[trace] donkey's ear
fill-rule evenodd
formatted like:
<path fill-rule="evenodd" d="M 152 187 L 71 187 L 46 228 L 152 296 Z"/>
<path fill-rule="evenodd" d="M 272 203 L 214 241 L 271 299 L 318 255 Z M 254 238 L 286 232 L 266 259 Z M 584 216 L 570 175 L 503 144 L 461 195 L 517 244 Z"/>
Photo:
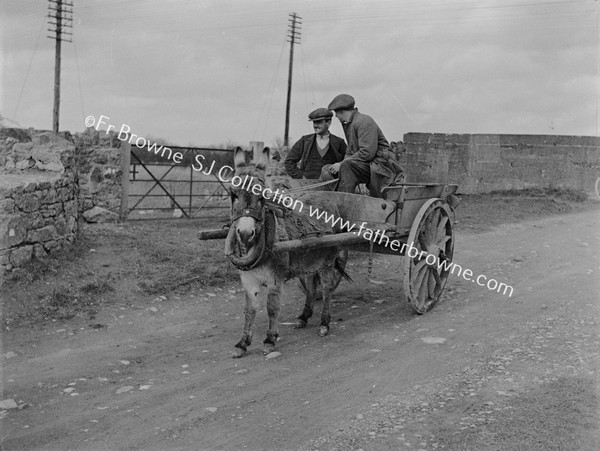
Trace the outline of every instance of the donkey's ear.
<path fill-rule="evenodd" d="M 257 168 L 260 169 L 264 169 L 268 166 L 269 162 L 270 148 L 268 147 L 264 147 L 258 159 L 255 163 Z"/>
<path fill-rule="evenodd" d="M 251 155 L 246 151 L 240 147 L 238 145 L 234 151 L 234 164 L 236 168 L 239 167 L 248 165 L 251 159 Z"/>

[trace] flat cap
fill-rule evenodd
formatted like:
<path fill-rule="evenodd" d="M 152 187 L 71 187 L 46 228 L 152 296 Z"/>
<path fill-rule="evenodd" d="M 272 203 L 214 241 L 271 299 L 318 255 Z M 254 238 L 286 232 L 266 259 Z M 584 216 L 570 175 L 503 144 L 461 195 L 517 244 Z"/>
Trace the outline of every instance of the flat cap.
<path fill-rule="evenodd" d="M 309 121 L 314 121 L 324 119 L 330 119 L 333 117 L 333 113 L 329 110 L 321 107 L 313 111 L 308 115 Z"/>
<path fill-rule="evenodd" d="M 353 109 L 355 105 L 355 101 L 353 97 L 347 94 L 339 94 L 334 98 L 328 106 L 329 110 Z"/>

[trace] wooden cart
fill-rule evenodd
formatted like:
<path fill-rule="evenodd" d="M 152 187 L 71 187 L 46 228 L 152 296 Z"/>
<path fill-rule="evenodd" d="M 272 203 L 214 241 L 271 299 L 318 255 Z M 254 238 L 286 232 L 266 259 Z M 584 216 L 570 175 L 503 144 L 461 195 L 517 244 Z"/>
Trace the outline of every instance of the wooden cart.
<path fill-rule="evenodd" d="M 354 226 L 351 231 L 328 235 L 278 242 L 274 244 L 274 251 L 279 252 L 334 246 L 361 252 L 370 252 L 397 255 L 402 258 L 399 269 L 404 275 L 404 293 L 414 310 L 421 314 L 432 308 L 440 298 L 450 272 L 454 248 L 454 236 L 453 231 L 454 211 L 459 199 L 455 196 L 458 185 L 405 183 L 383 189 L 383 199 L 355 194 L 328 191 L 327 196 L 335 197 L 343 221 Z M 198 239 L 226 238 L 227 229 L 199 231 Z"/>

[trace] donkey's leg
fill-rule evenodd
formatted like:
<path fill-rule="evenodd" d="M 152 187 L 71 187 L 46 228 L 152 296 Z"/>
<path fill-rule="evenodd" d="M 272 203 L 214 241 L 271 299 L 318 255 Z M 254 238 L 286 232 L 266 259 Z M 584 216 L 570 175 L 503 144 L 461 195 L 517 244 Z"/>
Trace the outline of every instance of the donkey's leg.
<path fill-rule="evenodd" d="M 317 278 L 317 273 L 313 274 L 308 274 L 304 275 L 304 283 L 306 290 L 306 297 L 305 304 L 303 310 L 301 314 L 298 318 L 295 327 L 298 328 L 305 328 L 307 325 L 308 319 L 312 316 L 313 312 L 313 303 L 316 296 Z"/>
<path fill-rule="evenodd" d="M 281 280 L 275 280 L 274 284 L 269 284 L 267 288 L 267 309 L 269 321 L 269 324 L 267 332 L 267 336 L 263 343 L 263 353 L 267 354 L 274 351 L 276 342 L 278 337 L 278 319 L 280 311 L 281 296 L 283 281 Z"/>
<path fill-rule="evenodd" d="M 252 328 L 258 306 L 258 297 L 260 285 L 254 277 L 250 277 L 247 273 L 242 273 L 241 277 L 242 283 L 246 291 L 245 297 L 246 301 L 244 311 L 244 325 L 243 334 L 241 340 L 236 344 L 232 353 L 232 357 L 236 358 L 243 357 L 246 353 L 247 347 L 251 345 L 252 339 Z"/>
<path fill-rule="evenodd" d="M 321 322 L 319 331 L 319 335 L 323 337 L 329 334 L 330 314 L 330 304 L 332 289 L 334 282 L 334 273 L 335 269 L 332 265 L 324 268 L 320 272 L 322 289 L 323 299 L 323 308 L 321 316 Z"/>

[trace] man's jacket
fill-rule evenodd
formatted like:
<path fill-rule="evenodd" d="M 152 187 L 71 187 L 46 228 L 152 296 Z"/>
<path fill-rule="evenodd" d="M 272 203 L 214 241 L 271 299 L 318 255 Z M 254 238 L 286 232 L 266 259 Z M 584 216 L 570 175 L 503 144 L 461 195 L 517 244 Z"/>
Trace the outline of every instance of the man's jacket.
<path fill-rule="evenodd" d="M 306 163 L 313 145 L 316 149 L 316 133 L 303 136 L 294 144 L 285 161 L 285 167 L 287 172 L 292 178 L 297 179 L 303 178 L 303 172 L 306 167 Z M 329 151 L 333 152 L 336 162 L 342 161 L 346 153 L 346 144 L 343 139 L 331 134 L 329 136 Z"/>
<path fill-rule="evenodd" d="M 348 123 L 342 124 L 348 144 L 346 159 L 354 159 L 370 164 L 371 182 L 369 187 L 373 196 L 381 197 L 380 188 L 395 183 L 401 183 L 404 178 L 403 171 L 390 148 L 389 144 L 376 122 L 370 116 L 360 113 L 356 108 Z"/>

